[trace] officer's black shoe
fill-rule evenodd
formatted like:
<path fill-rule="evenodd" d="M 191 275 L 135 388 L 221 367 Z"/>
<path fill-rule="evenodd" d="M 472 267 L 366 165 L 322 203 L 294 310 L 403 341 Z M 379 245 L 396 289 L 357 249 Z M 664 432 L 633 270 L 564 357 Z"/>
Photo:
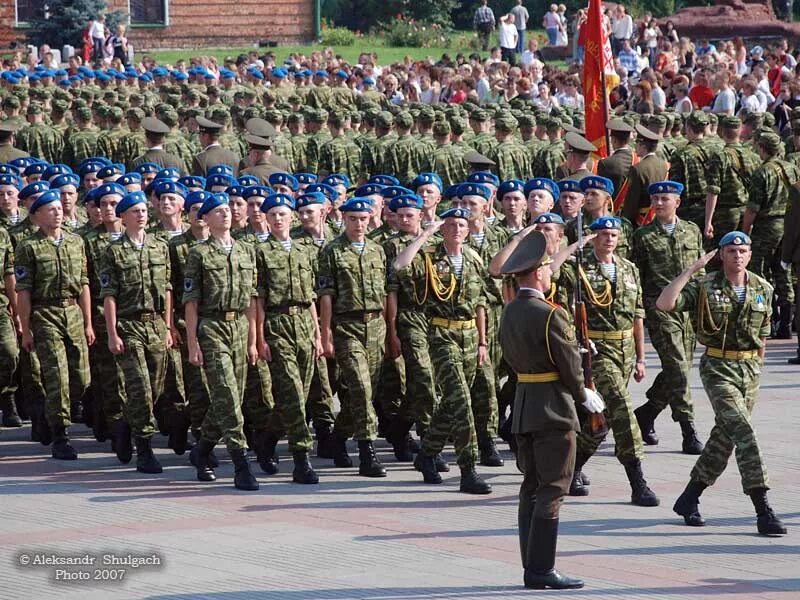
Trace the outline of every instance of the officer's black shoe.
<path fill-rule="evenodd" d="M 776 339 L 792 339 L 792 334 L 791 328 L 792 320 L 792 303 L 780 303 L 779 308 L 779 313 L 777 326 L 773 337 Z"/>
<path fill-rule="evenodd" d="M 66 427 L 59 427 L 54 430 L 51 451 L 52 457 L 59 460 L 77 460 L 77 452 L 71 444 L 70 445 Z"/>
<path fill-rule="evenodd" d="M 450 468 L 448 464 L 444 459 L 440 452 L 434 456 L 434 461 L 436 468 L 437 472 L 441 473 L 442 472 L 449 472 Z"/>
<path fill-rule="evenodd" d="M 368 440 L 358 440 L 359 458 L 359 475 L 367 477 L 387 477 L 386 469 L 383 467 L 375 453 L 374 447 L 372 442 Z"/>
<path fill-rule="evenodd" d="M 199 481 L 211 482 L 216 480 L 215 474 L 209 460 L 210 454 L 214 448 L 215 444 L 201 438 L 190 453 L 190 461 L 192 465 L 196 467 L 196 476 Z"/>
<path fill-rule="evenodd" d="M 473 494 L 487 494 L 491 493 L 492 489 L 491 485 L 485 481 L 478 475 L 473 466 L 461 467 L 460 491 L 464 493 Z"/>
<path fill-rule="evenodd" d="M 698 527 L 705 525 L 705 521 L 699 512 L 699 498 L 706 486 L 705 484 L 692 480 L 690 480 L 686 488 L 676 501 L 673 507 L 673 511 L 677 514 L 683 516 L 685 524 L 689 526 Z"/>
<path fill-rule="evenodd" d="M 431 484 L 442 484 L 442 478 L 439 474 L 435 461 L 435 457 L 428 456 L 422 452 L 419 452 L 414 461 L 415 468 L 423 474 L 424 482 Z"/>
<path fill-rule="evenodd" d="M 526 588 L 537 589 L 575 589 L 583 587 L 583 581 L 562 574 L 554 569 L 558 532 L 559 519 L 544 519 L 534 518 L 531 534 L 532 538 L 528 541 L 526 549 L 527 560 L 525 561 L 524 584 Z"/>
<path fill-rule="evenodd" d="M 297 451 L 293 453 L 294 468 L 292 476 L 295 483 L 306 484 L 316 484 L 320 481 L 309 460 L 308 452 L 304 451 Z"/>
<path fill-rule="evenodd" d="M 631 502 L 636 505 L 646 507 L 653 507 L 659 505 L 659 500 L 655 494 L 648 486 L 646 481 L 643 476 L 640 460 L 635 460 L 624 465 L 625 470 L 629 480 L 632 489 Z"/>
<path fill-rule="evenodd" d="M 2 423 L 3 427 L 14 428 L 22 427 L 23 422 L 18 413 L 15 401 L 13 397 L 9 397 L 3 404 L 2 409 Z"/>
<path fill-rule="evenodd" d="M 235 469 L 234 484 L 237 489 L 248 491 L 254 491 L 259 489 L 259 484 L 250 469 L 246 454 L 246 450 L 243 448 L 229 451 Z"/>
<path fill-rule="evenodd" d="M 256 431 L 254 437 L 254 445 L 258 463 L 263 472 L 269 475 L 277 474 L 279 470 L 279 461 L 276 449 L 279 440 L 277 435 L 271 432 L 265 431 Z"/>
<path fill-rule="evenodd" d="M 654 429 L 654 424 L 659 412 L 648 402 L 634 410 L 634 414 L 636 418 L 641 434 L 643 442 L 647 445 L 658 445 L 659 439 Z"/>
<path fill-rule="evenodd" d="M 158 474 L 163 472 L 162 466 L 155 456 L 152 450 L 151 441 L 149 438 L 136 438 L 137 461 L 136 466 L 138 472 L 153 474 Z"/>
<path fill-rule="evenodd" d="M 315 428 L 317 443 L 317 449 L 316 454 L 319 458 L 334 459 L 336 450 L 335 439 L 333 433 L 333 426 L 328 424 Z"/>
<path fill-rule="evenodd" d="M 533 589 L 578 589 L 584 587 L 584 582 L 580 579 L 565 575 L 552 568 L 549 572 L 543 574 L 535 573 L 530 569 L 526 569 L 524 575 L 524 584 L 526 588 Z"/>
<path fill-rule="evenodd" d="M 83 406 L 80 400 L 72 402 L 72 405 L 71 403 L 70 420 L 73 423 L 83 423 L 84 420 L 83 415 Z"/>
<path fill-rule="evenodd" d="M 681 428 L 683 440 L 682 441 L 682 453 L 690 455 L 700 455 L 703 450 L 703 445 L 698 438 L 693 422 L 687 420 L 679 423 Z"/>
<path fill-rule="evenodd" d="M 93 404 L 92 410 L 94 412 L 92 429 L 95 440 L 101 443 L 106 442 L 112 435 L 109 429 L 104 412 L 102 410 L 102 405 L 98 410 L 97 406 L 101 402 L 97 402 Z"/>
<path fill-rule="evenodd" d="M 208 455 L 208 463 L 210 467 L 214 468 L 218 468 L 219 466 L 219 460 L 215 453 L 213 448 L 212 448 Z"/>
<path fill-rule="evenodd" d="M 173 415 L 170 425 L 170 429 L 168 441 L 168 447 L 173 450 L 176 455 L 183 455 L 187 449 L 191 449 L 191 445 L 188 441 L 188 430 L 190 423 L 187 415 L 183 413 Z"/>
<path fill-rule="evenodd" d="M 333 458 L 335 466 L 339 468 L 351 468 L 353 464 L 352 460 L 348 453 L 346 443 L 347 439 L 340 436 L 335 436 L 335 453 Z"/>
<path fill-rule="evenodd" d="M 582 475 L 580 471 L 575 471 L 571 482 L 568 494 L 571 496 L 575 496 L 580 497 L 589 495 L 589 491 L 588 487 L 584 484 L 582 479 Z"/>
<path fill-rule="evenodd" d="M 499 453 L 493 438 L 488 438 L 481 441 L 479 445 L 480 453 L 480 463 L 482 466 L 493 467 L 501 467 L 505 464 Z"/>
<path fill-rule="evenodd" d="M 776 515 L 770 506 L 767 499 L 767 490 L 764 488 L 759 488 L 752 490 L 749 494 L 757 513 L 757 526 L 759 534 L 764 535 L 786 535 L 787 529 Z"/>
<path fill-rule="evenodd" d="M 133 453 L 133 447 L 131 441 L 132 432 L 130 427 L 124 419 L 120 419 L 114 423 L 113 432 L 113 447 L 118 460 L 123 464 L 127 464 L 131 461 Z"/>

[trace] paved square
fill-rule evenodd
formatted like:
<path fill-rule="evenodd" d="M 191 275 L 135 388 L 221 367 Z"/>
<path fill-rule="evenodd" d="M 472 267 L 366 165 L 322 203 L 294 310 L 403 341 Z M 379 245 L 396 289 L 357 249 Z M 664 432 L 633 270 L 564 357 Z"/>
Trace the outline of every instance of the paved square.
<path fill-rule="evenodd" d="M 279 476 L 258 475 L 262 490 L 250 494 L 232 488 L 232 464 L 224 459 L 215 484 L 197 483 L 187 454 L 179 458 L 166 449 L 165 438 L 156 438 L 157 453 L 166 470 L 161 476 L 138 475 L 132 465 L 123 466 L 81 426 L 73 428 L 80 460 L 66 464 L 49 459 L 49 449 L 27 441 L 30 428 L 2 431 L 0 441 L 0 599 L 146 598 L 242 600 L 252 598 L 283 600 L 526 598 L 545 593 L 573 598 L 791 600 L 800 599 L 800 497 L 800 368 L 785 364 L 794 353 L 796 341 L 771 342 L 754 419 L 772 482 L 771 503 L 789 528 L 789 536 L 770 539 L 757 536 L 752 504 L 742 493 L 734 460 L 720 481 L 702 497 L 701 509 L 709 524 L 703 528 L 686 528 L 670 507 L 684 486 L 695 458 L 680 454 L 680 431 L 665 412 L 656 423 L 662 444 L 648 448 L 644 474 L 662 502 L 656 509 L 629 505 L 630 488 L 608 440 L 585 468 L 593 483 L 587 498 L 569 499 L 563 508 L 557 567 L 586 581 L 586 589 L 569 592 L 536 592 L 523 589 L 516 530 L 517 492 L 520 478 L 507 451 L 504 469 L 479 468 L 495 487 L 491 496 L 469 497 L 458 493 L 458 470 L 454 465 L 443 486 L 426 486 L 410 464 L 398 464 L 383 441 L 378 446 L 390 476 L 372 481 L 355 475 L 357 469 L 334 469 L 329 461 L 313 458 L 322 484 L 308 487 L 291 484 L 291 458 L 284 459 Z M 701 439 L 706 437 L 714 418 L 694 368 L 692 382 Z M 647 381 L 630 385 L 636 406 L 640 404 L 659 363 L 651 348 Z M 104 558 L 147 557 L 162 564 L 140 567 L 102 565 Z M 63 567 L 31 563 L 68 556 L 94 559 L 95 565 Z M 88 576 L 91 580 L 57 581 L 58 569 Z M 92 578 L 118 578 L 123 568 L 122 581 L 97 581 Z"/>

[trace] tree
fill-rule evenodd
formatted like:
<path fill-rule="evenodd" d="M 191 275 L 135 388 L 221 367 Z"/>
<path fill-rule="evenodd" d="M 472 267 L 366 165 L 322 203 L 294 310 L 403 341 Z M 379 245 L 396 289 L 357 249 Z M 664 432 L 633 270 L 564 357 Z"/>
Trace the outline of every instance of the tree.
<path fill-rule="evenodd" d="M 47 0 L 30 21 L 30 28 L 26 35 L 29 42 L 38 46 L 46 44 L 58 49 L 67 44 L 80 48 L 82 41 L 82 35 L 89 21 L 102 14 L 106 14 L 106 25 L 113 32 L 117 24 L 126 17 L 121 11 L 106 13 L 106 0 Z"/>

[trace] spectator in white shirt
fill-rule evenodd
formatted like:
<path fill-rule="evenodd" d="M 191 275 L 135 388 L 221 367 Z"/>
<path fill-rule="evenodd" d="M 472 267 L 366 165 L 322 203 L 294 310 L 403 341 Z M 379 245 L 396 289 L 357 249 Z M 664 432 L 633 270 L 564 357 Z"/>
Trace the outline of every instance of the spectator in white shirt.
<path fill-rule="evenodd" d="M 622 41 L 631 39 L 633 35 L 633 21 L 631 16 L 626 14 L 625 7 L 621 4 L 616 4 L 612 18 L 612 37 L 611 41 L 614 54 L 618 54 L 622 47 Z"/>
<path fill-rule="evenodd" d="M 578 79 L 574 77 L 568 77 L 564 83 L 564 90 L 557 95 L 556 98 L 560 106 L 575 109 L 580 111 L 584 110 L 584 96 L 578 92 Z"/>
<path fill-rule="evenodd" d="M 105 33 L 105 15 L 101 15 L 90 22 L 90 33 L 93 44 L 93 54 L 92 59 L 96 62 L 102 61 L 103 57 L 103 52 L 106 38 Z"/>
<path fill-rule="evenodd" d="M 757 84 L 755 80 L 749 77 L 745 77 L 741 82 L 741 107 L 737 115 L 740 117 L 747 113 L 760 113 L 764 112 L 761 106 L 761 102 L 756 94 Z"/>
<path fill-rule="evenodd" d="M 502 60 L 509 63 L 512 66 L 516 64 L 516 51 L 518 35 L 515 23 L 514 15 L 509 13 L 500 18 L 500 22 L 498 36 Z"/>
<path fill-rule="evenodd" d="M 734 113 L 736 102 L 736 95 L 730 87 L 729 82 L 730 74 L 726 71 L 721 71 L 716 74 L 715 81 L 715 86 L 718 91 L 710 112 L 717 114 L 722 114 L 732 116 Z"/>
<path fill-rule="evenodd" d="M 514 16 L 518 37 L 516 49 L 516 53 L 520 54 L 523 52 L 525 45 L 525 33 L 527 25 L 527 21 L 531 18 L 526 7 L 522 5 L 522 0 L 516 0 L 516 5 L 511 9 L 510 13 Z"/>

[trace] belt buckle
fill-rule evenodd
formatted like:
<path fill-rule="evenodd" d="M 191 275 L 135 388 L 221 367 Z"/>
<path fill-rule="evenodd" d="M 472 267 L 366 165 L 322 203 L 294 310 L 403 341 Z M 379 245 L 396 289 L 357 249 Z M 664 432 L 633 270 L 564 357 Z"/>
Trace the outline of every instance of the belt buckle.
<path fill-rule="evenodd" d="M 735 354 L 735 359 L 738 360 L 744 360 L 745 358 L 745 351 L 736 351 Z"/>
<path fill-rule="evenodd" d="M 230 312 L 225 312 L 223 315 L 223 320 L 226 321 L 234 321 L 236 316 L 236 313 L 232 311 L 228 311 Z"/>
<path fill-rule="evenodd" d="M 148 323 L 153 321 L 154 317 L 153 313 L 143 313 L 140 320 L 143 322 Z"/>
<path fill-rule="evenodd" d="M 65 308 L 69 307 L 70 305 L 70 299 L 61 299 L 59 305 L 60 307 Z"/>
<path fill-rule="evenodd" d="M 287 312 L 288 315 L 293 316 L 298 315 L 300 312 L 300 307 L 298 306 L 289 306 Z"/>

